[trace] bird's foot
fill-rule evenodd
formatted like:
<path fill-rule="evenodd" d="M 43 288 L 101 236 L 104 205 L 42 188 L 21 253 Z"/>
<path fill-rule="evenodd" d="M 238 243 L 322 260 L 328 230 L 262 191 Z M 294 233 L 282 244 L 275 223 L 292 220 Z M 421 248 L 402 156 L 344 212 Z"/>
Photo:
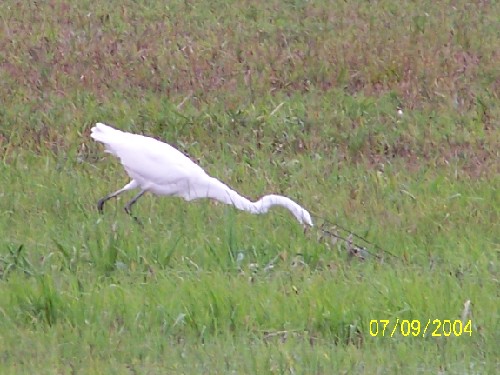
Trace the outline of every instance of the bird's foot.
<path fill-rule="evenodd" d="M 97 204 L 97 208 L 100 214 L 101 213 L 102 215 L 103 211 L 103 208 L 104 204 L 106 201 L 106 199 L 102 198 L 104 199 L 100 199 Z"/>
<path fill-rule="evenodd" d="M 125 212 L 134 219 L 134 221 L 142 227 L 144 227 L 143 223 L 142 222 L 137 216 L 133 215 L 131 211 L 130 206 L 129 207 L 128 205 L 124 207 Z"/>

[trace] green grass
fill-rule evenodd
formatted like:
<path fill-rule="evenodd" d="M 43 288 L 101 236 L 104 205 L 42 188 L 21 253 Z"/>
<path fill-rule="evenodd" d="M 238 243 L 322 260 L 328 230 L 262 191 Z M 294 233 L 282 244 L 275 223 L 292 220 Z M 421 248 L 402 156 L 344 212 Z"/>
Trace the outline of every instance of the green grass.
<path fill-rule="evenodd" d="M 386 1 L 353 3 L 317 1 L 217 2 L 78 2 L 57 0 L 50 2 L 0 2 L 0 307 L 0 373 L 64 374 L 69 373 L 115 373 L 382 374 L 391 373 L 494 374 L 500 370 L 499 281 L 499 120 L 498 23 L 500 8 L 496 2 L 423 3 Z M 97 121 L 160 138 L 187 152 L 211 174 L 253 199 L 271 191 L 289 196 L 311 211 L 317 227 L 305 233 L 288 211 L 277 209 L 263 216 L 254 216 L 217 203 L 145 196 L 134 209 L 145 225 L 139 226 L 121 209 L 129 196 L 107 203 L 103 217 L 97 214 L 96 200 L 128 181 L 120 165 L 89 138 L 89 128 Z M 469 299 L 472 334 L 444 337 L 370 334 L 370 320 L 410 321 L 459 320 Z M 331 222 L 339 223 L 378 245 L 364 261 L 349 256 L 345 244 L 322 237 L 321 226 L 333 231 Z"/>

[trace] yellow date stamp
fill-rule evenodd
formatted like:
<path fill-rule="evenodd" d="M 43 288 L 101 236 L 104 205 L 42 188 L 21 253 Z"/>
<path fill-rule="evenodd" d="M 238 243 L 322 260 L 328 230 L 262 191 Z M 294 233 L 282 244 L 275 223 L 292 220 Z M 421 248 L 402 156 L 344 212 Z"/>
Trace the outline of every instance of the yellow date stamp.
<path fill-rule="evenodd" d="M 464 335 L 472 336 L 472 320 L 462 321 L 463 320 L 437 319 L 423 321 L 416 319 L 411 320 L 398 318 L 393 320 L 385 319 L 376 319 L 370 320 L 369 327 L 369 332 L 372 337 L 393 337 L 400 334 L 405 337 L 448 337 L 452 336 L 457 337 Z"/>

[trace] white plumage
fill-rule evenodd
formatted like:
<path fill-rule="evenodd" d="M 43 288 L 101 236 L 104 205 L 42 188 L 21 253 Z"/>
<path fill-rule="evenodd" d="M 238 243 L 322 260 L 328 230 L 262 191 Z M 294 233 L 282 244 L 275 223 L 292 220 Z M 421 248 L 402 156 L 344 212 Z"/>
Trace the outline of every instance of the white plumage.
<path fill-rule="evenodd" d="M 242 196 L 217 179 L 210 176 L 199 166 L 175 148 L 153 138 L 121 131 L 101 123 L 97 123 L 91 130 L 91 137 L 105 145 L 106 152 L 110 153 L 119 158 L 131 180 L 127 185 L 99 200 L 98 209 L 102 212 L 103 206 L 106 201 L 126 191 L 139 188 L 140 192 L 125 206 L 126 212 L 130 214 L 131 207 L 144 193 L 148 191 L 157 195 L 164 195 L 181 197 L 188 201 L 201 198 L 211 198 L 226 204 L 230 204 L 241 210 L 256 214 L 266 213 L 271 207 L 276 205 L 287 208 L 301 224 L 313 226 L 310 213 L 291 199 L 280 195 L 266 195 L 254 203 Z"/>

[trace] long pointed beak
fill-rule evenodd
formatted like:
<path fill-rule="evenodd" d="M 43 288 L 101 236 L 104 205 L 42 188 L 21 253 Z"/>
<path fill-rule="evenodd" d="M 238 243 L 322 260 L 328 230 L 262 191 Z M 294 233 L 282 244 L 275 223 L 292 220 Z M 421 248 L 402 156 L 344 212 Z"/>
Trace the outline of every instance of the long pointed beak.
<path fill-rule="evenodd" d="M 304 235 L 307 234 L 307 233 L 311 227 L 312 227 L 315 225 L 303 224 L 304 231 Z"/>

